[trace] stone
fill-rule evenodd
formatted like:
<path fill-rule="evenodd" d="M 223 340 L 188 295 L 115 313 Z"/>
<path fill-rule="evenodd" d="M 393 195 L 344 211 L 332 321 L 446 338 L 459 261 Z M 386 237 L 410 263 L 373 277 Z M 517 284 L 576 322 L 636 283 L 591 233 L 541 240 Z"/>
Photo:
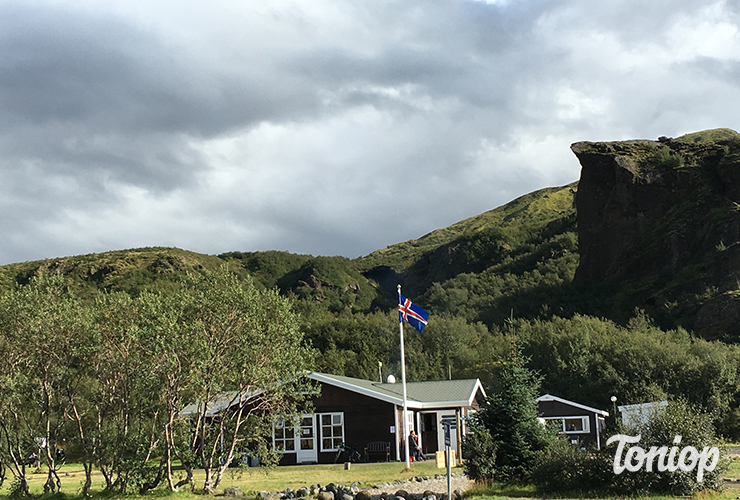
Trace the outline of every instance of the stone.
<path fill-rule="evenodd" d="M 396 491 L 395 496 L 403 498 L 406 500 L 411 500 L 410 494 L 405 490 L 399 489 L 401 490 Z"/>
<path fill-rule="evenodd" d="M 268 492 L 264 490 L 261 490 L 257 495 L 258 498 L 263 499 L 268 499 L 272 497 L 271 493 Z"/>
<path fill-rule="evenodd" d="M 305 487 L 302 487 L 295 491 L 295 496 L 299 498 L 308 496 L 309 494 L 309 489 Z"/>
<path fill-rule="evenodd" d="M 328 490 L 326 491 L 320 491 L 317 496 L 317 500 L 334 500 L 335 497 L 333 492 Z"/>
<path fill-rule="evenodd" d="M 355 500 L 371 500 L 372 496 L 369 491 L 365 490 L 359 490 L 355 496 Z"/>
<path fill-rule="evenodd" d="M 243 493 L 240 487 L 228 487 L 224 488 L 224 496 L 229 497 L 236 497 L 243 496 Z"/>

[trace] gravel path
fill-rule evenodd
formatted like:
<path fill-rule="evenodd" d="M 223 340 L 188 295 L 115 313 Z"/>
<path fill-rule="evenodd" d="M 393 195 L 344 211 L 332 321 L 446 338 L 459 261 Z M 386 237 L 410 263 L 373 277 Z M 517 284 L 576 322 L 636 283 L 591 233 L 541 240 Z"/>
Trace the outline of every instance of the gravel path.
<path fill-rule="evenodd" d="M 447 493 L 447 479 L 446 475 L 436 475 L 427 479 L 423 478 L 415 478 L 409 480 L 378 484 L 374 488 L 367 490 L 374 496 L 383 493 L 393 494 L 399 490 L 404 490 L 411 494 L 420 494 L 426 491 L 431 491 L 435 493 Z M 451 480 L 451 491 L 455 490 L 466 491 L 472 487 L 475 482 L 462 473 L 457 473 L 452 475 Z"/>

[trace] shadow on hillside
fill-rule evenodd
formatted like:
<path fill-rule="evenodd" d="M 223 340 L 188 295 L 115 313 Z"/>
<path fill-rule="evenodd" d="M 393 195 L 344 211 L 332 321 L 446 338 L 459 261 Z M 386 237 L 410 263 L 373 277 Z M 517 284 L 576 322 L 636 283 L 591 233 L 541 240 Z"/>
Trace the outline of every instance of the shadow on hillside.
<path fill-rule="evenodd" d="M 519 290 L 513 290 L 492 300 L 489 307 L 482 308 L 478 319 L 489 325 L 498 324 L 503 324 L 512 316 L 518 319 L 548 319 L 553 316 L 568 318 L 576 314 L 581 314 L 608 318 L 618 322 L 628 320 L 632 311 L 622 311 L 610 300 L 613 296 L 612 290 L 605 286 L 576 286 L 571 281 L 552 285 L 540 283 L 532 286 L 526 286 Z"/>

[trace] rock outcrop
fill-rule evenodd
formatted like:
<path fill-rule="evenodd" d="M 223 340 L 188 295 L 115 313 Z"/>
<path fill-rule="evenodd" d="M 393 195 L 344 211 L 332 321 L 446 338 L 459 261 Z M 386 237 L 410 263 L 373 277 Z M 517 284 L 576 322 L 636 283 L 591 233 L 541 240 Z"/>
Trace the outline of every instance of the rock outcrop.
<path fill-rule="evenodd" d="M 686 327 L 712 338 L 739 335 L 740 300 L 734 300 L 740 289 L 740 135 L 728 129 L 718 129 L 671 139 L 663 137 L 656 141 L 642 140 L 615 142 L 578 142 L 570 147 L 583 166 L 576 199 L 579 234 L 580 263 L 575 276 L 576 284 L 608 285 L 629 296 L 637 306 L 649 309 L 674 308 Z"/>

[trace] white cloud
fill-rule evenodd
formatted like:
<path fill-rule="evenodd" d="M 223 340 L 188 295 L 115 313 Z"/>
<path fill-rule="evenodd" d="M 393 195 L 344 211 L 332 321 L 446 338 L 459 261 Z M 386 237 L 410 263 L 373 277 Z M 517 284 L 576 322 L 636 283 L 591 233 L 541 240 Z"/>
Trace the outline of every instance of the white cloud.
<path fill-rule="evenodd" d="M 191 1 L 34 0 L 0 3 L 0 50 L 12 55 L 0 62 L 0 199 L 5 215 L 0 218 L 0 263 L 59 255 L 147 245 L 179 246 L 208 253 L 276 248 L 300 253 L 361 255 L 491 209 L 529 191 L 578 179 L 579 166 L 569 149 L 571 142 L 674 135 L 709 127 L 740 128 L 738 16 L 727 1 L 648 3 L 636 0 L 540 2 L 444 0 L 436 2 L 396 1 L 219 1 L 207 4 Z"/>

